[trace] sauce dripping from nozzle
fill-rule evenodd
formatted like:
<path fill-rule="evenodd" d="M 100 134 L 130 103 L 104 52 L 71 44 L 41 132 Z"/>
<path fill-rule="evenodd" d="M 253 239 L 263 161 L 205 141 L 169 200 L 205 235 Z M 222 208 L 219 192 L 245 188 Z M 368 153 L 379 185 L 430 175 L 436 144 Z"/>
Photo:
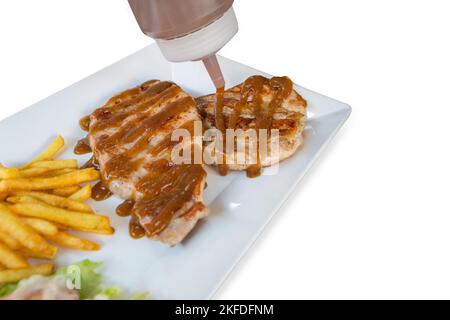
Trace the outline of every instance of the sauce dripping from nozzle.
<path fill-rule="evenodd" d="M 215 121 L 217 129 L 221 131 L 222 137 L 223 154 L 218 166 L 219 174 L 223 176 L 227 175 L 228 171 L 228 166 L 226 162 L 226 126 L 225 119 L 223 113 L 223 100 L 225 88 L 225 83 L 221 69 L 217 59 L 216 55 L 212 55 L 202 60 L 210 76 L 213 83 L 216 88 L 216 96 L 215 117 Z"/>
<path fill-rule="evenodd" d="M 216 126 L 218 130 L 220 130 L 222 137 L 223 152 L 221 161 L 220 161 L 218 166 L 219 174 L 223 176 L 227 175 L 228 171 L 228 166 L 226 162 L 226 126 L 224 117 L 223 112 L 223 105 L 224 87 L 222 87 L 217 89 L 216 94 L 215 120 Z"/>
<path fill-rule="evenodd" d="M 207 57 L 202 60 L 209 75 L 216 89 L 224 88 L 225 87 L 225 83 L 221 69 L 217 59 L 217 55 L 212 55 Z"/>

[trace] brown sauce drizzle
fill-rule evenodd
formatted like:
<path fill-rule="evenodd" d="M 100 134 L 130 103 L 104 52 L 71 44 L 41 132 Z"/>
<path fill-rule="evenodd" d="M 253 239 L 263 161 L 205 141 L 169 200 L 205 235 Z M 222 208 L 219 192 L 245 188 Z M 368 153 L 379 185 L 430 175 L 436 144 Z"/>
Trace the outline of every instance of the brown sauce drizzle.
<path fill-rule="evenodd" d="M 86 154 L 92 152 L 92 150 L 90 146 L 88 137 L 86 137 L 84 138 L 79 140 L 76 145 L 74 149 L 74 153 L 78 155 L 81 155 Z"/>
<path fill-rule="evenodd" d="M 262 172 L 262 167 L 261 169 L 260 160 L 258 156 L 258 163 L 256 164 L 250 165 L 247 169 L 247 177 L 252 178 L 256 178 L 260 176 Z"/>
<path fill-rule="evenodd" d="M 204 179 L 206 173 L 201 165 L 189 164 L 173 165 L 155 180 L 153 177 L 145 178 L 138 184 L 137 189 L 145 196 L 136 203 L 133 209 L 133 213 L 140 217 L 151 217 L 151 220 L 145 226 L 149 237 L 156 235 L 163 231 L 172 220 L 176 212 L 180 209 L 188 202 L 192 200 L 193 195 L 198 194 L 202 191 L 197 189 L 201 187 L 200 181 Z"/>
<path fill-rule="evenodd" d="M 116 208 L 116 212 L 118 216 L 125 217 L 130 216 L 132 212 L 133 207 L 135 203 L 134 200 L 126 200 Z"/>
<path fill-rule="evenodd" d="M 270 80 L 261 76 L 253 76 L 246 79 L 242 86 L 240 102 L 235 105 L 233 114 L 230 118 L 228 127 L 231 129 L 236 129 L 238 121 L 243 109 L 247 106 L 251 107 L 254 111 L 256 119 L 256 128 L 258 137 L 260 129 L 266 129 L 268 133 L 272 127 L 273 117 L 276 110 L 280 107 L 283 102 L 291 93 L 293 89 L 293 82 L 287 77 L 274 77 Z M 216 111 L 215 112 L 216 127 L 222 131 L 225 126 L 223 118 L 223 95 L 221 100 L 217 93 Z M 251 178 L 257 177 L 261 175 L 261 162 L 259 150 L 259 138 L 258 138 L 257 151 L 257 163 L 248 167 L 247 172 L 247 176 Z M 273 97 L 266 111 L 264 110 L 261 96 L 264 86 L 268 86 L 273 93 Z"/>
<path fill-rule="evenodd" d="M 130 219 L 129 226 L 129 233 L 132 238 L 137 239 L 144 237 L 146 234 L 145 230 L 141 225 L 138 218 L 133 214 L 132 214 Z"/>
<path fill-rule="evenodd" d="M 92 189 L 92 196 L 91 194 L 92 199 L 96 200 L 97 201 L 102 201 L 109 198 L 112 194 L 111 192 L 104 181 L 99 181 Z"/>
<path fill-rule="evenodd" d="M 232 127 L 234 130 L 243 108 L 247 105 L 250 104 L 253 108 L 256 118 L 256 124 L 257 136 L 261 128 L 258 124 L 261 113 L 262 100 L 261 93 L 265 84 L 267 80 L 265 77 L 259 76 L 248 77 L 244 83 L 242 89 L 241 95 L 241 99 L 237 106 L 237 108 L 233 114 L 231 122 Z M 259 150 L 259 135 L 256 148 L 257 152 L 257 164 L 249 166 L 247 170 L 247 176 L 251 178 L 257 177 L 261 175 L 261 168 Z M 251 103 L 248 102 L 250 96 L 252 98 Z"/>
<path fill-rule="evenodd" d="M 152 156 L 156 156 L 165 150 L 166 150 L 178 144 L 181 141 L 172 141 L 172 136 L 173 135 L 169 134 L 168 135 L 151 149 L 151 152 Z M 179 128 L 179 129 L 183 129 L 187 130 L 192 138 L 194 135 L 194 130 L 195 122 L 193 121 L 189 121 Z"/>
<path fill-rule="evenodd" d="M 80 128 L 84 131 L 89 131 L 90 121 L 90 115 L 86 116 L 84 116 L 84 117 L 80 119 L 79 124 Z"/>
<path fill-rule="evenodd" d="M 263 126 L 269 130 L 272 126 L 273 120 L 273 116 L 277 108 L 279 108 L 285 99 L 287 99 L 293 90 L 293 82 L 287 77 L 273 77 L 269 82 L 271 88 L 275 93 L 274 97 L 270 103 L 268 113 L 264 119 L 263 117 Z"/>
<path fill-rule="evenodd" d="M 218 165 L 219 174 L 223 176 L 227 175 L 228 171 L 228 166 L 226 162 L 226 125 L 223 110 L 224 91 L 224 87 L 222 87 L 217 89 L 216 94 L 215 118 L 216 128 L 221 131 L 222 137 L 222 141 L 223 155 L 221 161 L 222 163 Z"/>
<path fill-rule="evenodd" d="M 114 157 L 105 164 L 105 171 L 107 174 L 106 179 L 117 176 L 122 176 L 133 171 L 139 163 L 136 163 L 134 160 L 139 153 L 148 147 L 148 142 L 156 130 L 164 123 L 175 117 L 189 108 L 195 103 L 190 96 L 170 103 L 162 110 L 150 117 L 146 114 L 139 115 L 133 120 L 128 122 L 124 125 L 114 134 L 104 139 L 98 141 L 99 148 L 106 149 L 112 146 L 120 145 L 137 141 L 129 150 Z"/>
<path fill-rule="evenodd" d="M 99 165 L 95 157 L 93 156 L 80 168 L 84 169 L 89 168 L 93 168 L 99 171 L 100 169 Z"/>

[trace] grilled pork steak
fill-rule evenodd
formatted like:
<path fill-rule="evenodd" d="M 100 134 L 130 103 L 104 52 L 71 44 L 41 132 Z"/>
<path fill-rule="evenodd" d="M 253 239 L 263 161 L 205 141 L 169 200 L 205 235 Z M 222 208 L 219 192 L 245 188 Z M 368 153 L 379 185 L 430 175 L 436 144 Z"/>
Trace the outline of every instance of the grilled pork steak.
<path fill-rule="evenodd" d="M 286 77 L 275 77 L 271 79 L 260 76 L 251 76 L 243 83 L 226 90 L 223 95 L 223 105 L 220 112 L 216 111 L 217 95 L 213 94 L 200 97 L 196 99 L 200 113 L 203 115 L 206 128 L 218 128 L 218 121 L 222 122 L 221 126 L 227 129 L 241 129 L 246 132 L 251 129 L 265 129 L 269 131 L 273 129 L 279 129 L 279 152 L 275 160 L 268 151 L 267 156 L 260 155 L 262 159 L 256 159 L 256 154 L 249 154 L 250 148 L 246 148 L 243 158 L 253 160 L 246 163 L 232 163 L 227 166 L 232 170 L 248 170 L 255 166 L 249 163 L 259 163 L 259 167 L 270 166 L 291 156 L 303 142 L 302 132 L 305 126 L 307 102 L 294 90 L 292 81 Z M 235 147 L 233 159 L 239 158 L 238 151 Z M 270 138 L 267 143 L 270 150 Z"/>
<path fill-rule="evenodd" d="M 201 120 L 195 101 L 178 86 L 171 82 L 152 80 L 114 96 L 104 105 L 91 114 L 89 120 L 89 143 L 102 175 L 103 181 L 112 192 L 127 201 L 124 206 L 130 209 L 132 215 L 130 229 L 132 233 L 141 230 L 150 238 L 173 246 L 182 241 L 200 219 L 208 215 L 208 211 L 203 202 L 202 195 L 206 178 L 206 173 L 201 164 L 174 164 L 171 158 L 171 151 L 176 143 L 171 141 L 171 133 L 180 127 L 192 131 L 194 121 Z"/>

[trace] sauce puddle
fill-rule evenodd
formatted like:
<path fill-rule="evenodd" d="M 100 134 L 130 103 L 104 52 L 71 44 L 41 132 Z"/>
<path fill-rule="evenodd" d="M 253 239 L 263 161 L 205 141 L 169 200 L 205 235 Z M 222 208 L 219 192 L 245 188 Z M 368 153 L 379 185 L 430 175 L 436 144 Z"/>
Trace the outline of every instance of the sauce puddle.
<path fill-rule="evenodd" d="M 108 188 L 106 184 L 102 181 L 99 181 L 92 189 L 92 199 L 94 199 L 96 201 L 102 201 L 108 199 L 110 196 L 111 198 L 112 193 Z"/>
<path fill-rule="evenodd" d="M 92 150 L 90 146 L 88 137 L 86 137 L 84 138 L 79 140 L 76 145 L 74 149 L 74 153 L 78 155 L 81 155 L 86 154 L 92 152 Z"/>
<path fill-rule="evenodd" d="M 99 165 L 98 163 L 94 156 L 93 156 L 80 168 L 84 169 L 89 168 L 93 168 L 97 170 L 98 172 L 100 169 Z"/>
<path fill-rule="evenodd" d="M 79 124 L 80 128 L 85 131 L 87 132 L 89 131 L 90 121 L 90 116 L 88 116 L 90 115 L 86 116 L 80 119 Z"/>
<path fill-rule="evenodd" d="M 129 224 L 129 233 L 132 238 L 137 239 L 144 237 L 146 233 L 144 229 L 139 222 L 139 219 L 133 214 L 132 213 L 131 218 Z"/>
<path fill-rule="evenodd" d="M 126 200 L 116 208 L 116 212 L 118 216 L 125 217 L 130 216 L 132 212 L 133 207 L 135 203 L 133 200 Z"/>

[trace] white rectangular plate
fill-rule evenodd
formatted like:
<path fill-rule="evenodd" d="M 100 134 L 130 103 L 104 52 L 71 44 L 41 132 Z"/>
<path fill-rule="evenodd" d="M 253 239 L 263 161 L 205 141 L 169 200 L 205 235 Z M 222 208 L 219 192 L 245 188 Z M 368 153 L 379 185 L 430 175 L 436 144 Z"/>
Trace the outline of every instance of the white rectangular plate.
<path fill-rule="evenodd" d="M 120 202 L 115 196 L 106 201 L 92 204 L 96 210 L 111 217 L 116 233 L 112 236 L 87 236 L 103 244 L 102 251 L 91 253 L 62 250 L 56 263 L 63 265 L 79 261 L 85 258 L 104 262 L 103 272 L 108 283 L 121 286 L 130 292 L 149 291 L 155 299 L 206 299 L 212 296 L 241 257 L 251 245 L 326 145 L 352 112 L 349 106 L 301 87 L 295 87 L 308 102 L 308 124 L 305 134 L 305 144 L 292 157 L 281 163 L 278 172 L 273 175 L 266 175 L 256 179 L 248 179 L 244 172 L 221 177 L 212 169 L 208 169 L 208 187 L 205 191 L 205 200 L 210 209 L 210 216 L 199 223 L 184 243 L 174 248 L 145 239 L 134 240 L 129 237 L 127 219 L 115 216 L 115 208 Z M 187 63 L 172 65 L 164 60 L 156 46 L 151 45 L 5 120 L 0 123 L 0 160 L 6 165 L 18 165 L 34 156 L 59 133 L 65 138 L 69 147 L 60 158 L 74 157 L 72 150 L 76 140 L 85 135 L 78 126 L 78 120 L 100 106 L 112 95 L 150 79 L 172 80 L 192 95 L 197 96 L 215 92 L 201 63 Z M 228 87 L 238 84 L 251 75 L 264 73 L 224 58 L 220 59 Z M 87 160 L 88 156 L 80 157 L 80 163 Z"/>

